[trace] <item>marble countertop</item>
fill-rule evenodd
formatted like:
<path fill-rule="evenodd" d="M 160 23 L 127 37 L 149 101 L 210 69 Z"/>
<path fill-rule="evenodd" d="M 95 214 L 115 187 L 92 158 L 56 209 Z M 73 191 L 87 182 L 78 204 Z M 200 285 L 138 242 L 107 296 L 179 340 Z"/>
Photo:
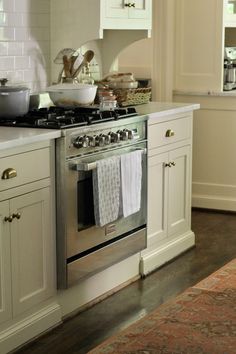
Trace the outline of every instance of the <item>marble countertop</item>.
<path fill-rule="evenodd" d="M 183 113 L 199 109 L 200 108 L 200 104 L 192 103 L 186 103 L 166 102 L 150 102 L 150 103 L 138 106 L 136 106 L 136 109 L 139 115 L 148 115 L 148 119 L 150 120 L 154 120 L 166 117 L 166 116 L 181 113 Z"/>
<path fill-rule="evenodd" d="M 61 136 L 61 131 L 59 130 L 45 129 L 39 129 L 8 127 L 0 127 L 0 150 L 17 147 L 18 146 L 23 146 L 23 145 L 42 141 L 49 140 L 57 138 Z"/>

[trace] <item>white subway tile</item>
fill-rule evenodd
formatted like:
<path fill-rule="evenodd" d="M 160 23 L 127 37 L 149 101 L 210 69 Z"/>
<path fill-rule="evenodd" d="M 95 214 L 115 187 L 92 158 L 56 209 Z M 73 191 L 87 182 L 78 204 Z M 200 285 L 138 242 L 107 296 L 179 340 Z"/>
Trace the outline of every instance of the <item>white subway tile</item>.
<path fill-rule="evenodd" d="M 0 41 L 13 41 L 15 37 L 15 35 L 14 28 L 10 27 L 0 27 Z"/>
<path fill-rule="evenodd" d="M 9 43 L 7 42 L 0 42 L 0 56 L 7 56 L 8 54 L 8 47 Z"/>
<path fill-rule="evenodd" d="M 3 11 L 10 12 L 14 10 L 14 0 L 0 0 L 0 11 Z"/>
<path fill-rule="evenodd" d="M 13 82 L 25 82 L 34 91 L 39 91 L 45 88 L 48 84 L 50 72 L 50 0 L 0 0 L 0 77 L 6 76 Z"/>
<path fill-rule="evenodd" d="M 16 13 L 9 13 L 8 16 L 8 26 L 11 27 L 19 27 L 23 25 L 23 23 L 22 14 Z"/>
<path fill-rule="evenodd" d="M 15 70 L 13 71 L 8 71 L 6 75 L 9 81 L 11 81 L 15 83 L 24 83 L 24 81 L 23 70 Z"/>
<path fill-rule="evenodd" d="M 16 71 L 18 69 L 28 69 L 29 67 L 29 57 L 27 56 L 16 56 L 15 59 L 15 67 Z"/>
<path fill-rule="evenodd" d="M 19 28 L 15 28 L 15 40 L 18 41 L 25 41 L 29 40 L 31 36 L 31 35 L 30 31 L 31 32 L 30 28 L 18 27 Z"/>
<path fill-rule="evenodd" d="M 15 0 L 15 4 L 14 8 L 15 12 L 20 13 L 27 13 L 32 12 L 31 10 L 32 4 L 31 6 L 32 0 Z M 39 2 L 41 1 L 39 0 L 38 0 Z"/>
<path fill-rule="evenodd" d="M 10 57 L 6 56 L 7 57 L 0 57 L 0 70 L 8 71 L 9 70 L 14 70 L 14 57 Z"/>
<path fill-rule="evenodd" d="M 8 45 L 8 55 L 11 56 L 22 56 L 23 54 L 23 43 L 21 42 L 9 42 Z"/>
<path fill-rule="evenodd" d="M 5 12 L 0 12 L 0 25 L 1 27 L 6 26 L 8 26 L 9 21 L 8 20 L 8 14 Z"/>

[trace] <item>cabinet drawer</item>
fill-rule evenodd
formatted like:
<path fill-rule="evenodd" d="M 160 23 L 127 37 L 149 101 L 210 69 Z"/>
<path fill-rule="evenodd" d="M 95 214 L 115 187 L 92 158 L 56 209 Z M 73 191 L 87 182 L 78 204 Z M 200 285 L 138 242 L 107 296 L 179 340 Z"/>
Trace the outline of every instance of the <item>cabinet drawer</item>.
<path fill-rule="evenodd" d="M 168 121 L 168 122 L 159 123 L 152 125 L 148 127 L 148 145 L 149 149 L 158 147 L 177 142 L 183 140 L 191 138 L 191 119 L 188 117 L 184 117 L 182 118 Z"/>
<path fill-rule="evenodd" d="M 44 149 L 36 150 L 12 156 L 5 157 L 0 159 L 0 191 L 1 191 L 15 187 L 32 182 L 45 178 L 50 177 L 50 151 L 49 147 Z M 10 177 L 8 172 L 8 171 L 10 171 Z M 4 174 L 5 176 L 6 179 L 4 179 Z"/>

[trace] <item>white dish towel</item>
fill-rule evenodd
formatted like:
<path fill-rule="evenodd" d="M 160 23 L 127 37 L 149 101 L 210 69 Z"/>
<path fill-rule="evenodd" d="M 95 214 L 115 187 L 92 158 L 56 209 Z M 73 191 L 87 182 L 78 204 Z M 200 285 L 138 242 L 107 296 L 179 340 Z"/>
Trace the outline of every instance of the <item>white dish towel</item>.
<path fill-rule="evenodd" d="M 136 151 L 121 155 L 121 214 L 125 217 L 137 212 L 140 210 L 141 202 L 141 194 L 142 172 L 142 150 L 136 150 Z"/>
<path fill-rule="evenodd" d="M 120 157 L 118 156 L 113 157 L 97 161 L 97 168 L 93 172 L 93 182 L 94 206 L 95 222 L 97 226 L 103 226 L 117 219 L 119 215 L 120 195 Z"/>

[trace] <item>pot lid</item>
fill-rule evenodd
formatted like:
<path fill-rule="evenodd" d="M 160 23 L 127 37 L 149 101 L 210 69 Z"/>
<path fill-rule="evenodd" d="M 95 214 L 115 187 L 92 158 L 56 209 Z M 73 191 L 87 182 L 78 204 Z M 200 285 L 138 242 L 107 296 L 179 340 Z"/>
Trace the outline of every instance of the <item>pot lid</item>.
<path fill-rule="evenodd" d="M 29 88 L 21 86 L 6 86 L 6 84 L 8 81 L 8 79 L 4 78 L 0 78 L 0 92 L 13 92 L 28 91 L 29 89 Z"/>
<path fill-rule="evenodd" d="M 56 91 L 75 90 L 79 90 L 97 87 L 97 86 L 89 84 L 75 83 L 60 83 L 62 84 L 57 84 L 47 87 L 47 91 Z"/>

